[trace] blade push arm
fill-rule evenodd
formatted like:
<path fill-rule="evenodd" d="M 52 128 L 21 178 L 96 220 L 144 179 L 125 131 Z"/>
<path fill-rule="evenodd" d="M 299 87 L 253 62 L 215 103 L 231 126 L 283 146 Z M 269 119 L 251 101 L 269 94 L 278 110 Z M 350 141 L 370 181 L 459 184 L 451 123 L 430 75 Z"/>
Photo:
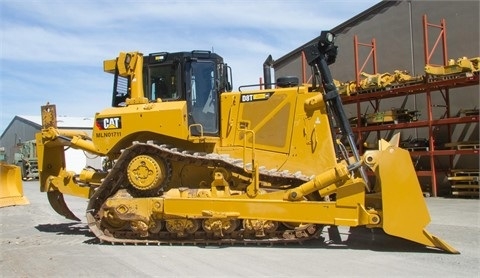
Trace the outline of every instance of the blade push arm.
<path fill-rule="evenodd" d="M 69 146 L 75 149 L 85 150 L 90 153 L 98 155 L 102 155 L 97 149 L 86 133 L 79 131 L 61 130 L 52 127 L 42 130 L 41 135 L 42 133 L 42 139 L 46 145 L 49 141 L 56 144 L 60 144 L 65 146 Z"/>

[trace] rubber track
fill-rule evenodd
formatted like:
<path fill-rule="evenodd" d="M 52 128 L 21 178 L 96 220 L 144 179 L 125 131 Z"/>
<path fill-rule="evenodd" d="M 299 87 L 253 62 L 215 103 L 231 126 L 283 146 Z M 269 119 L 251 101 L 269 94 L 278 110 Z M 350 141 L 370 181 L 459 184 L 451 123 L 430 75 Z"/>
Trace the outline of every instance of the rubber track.
<path fill-rule="evenodd" d="M 247 171 L 244 170 L 243 161 L 231 158 L 227 155 L 201 153 L 184 151 L 164 145 L 160 145 L 150 141 L 146 143 L 135 142 L 129 147 L 123 150 L 120 156 L 115 162 L 114 166 L 89 201 L 86 215 L 89 228 L 101 242 L 108 242 L 112 244 L 154 245 L 171 244 L 178 245 L 190 244 L 195 245 L 199 244 L 206 245 L 266 244 L 270 245 L 277 244 L 300 243 L 306 240 L 319 238 L 323 228 L 315 225 L 306 225 L 301 228 L 277 231 L 261 238 L 252 237 L 251 232 L 247 233 L 242 229 L 232 232 L 228 238 L 214 238 L 211 234 L 201 231 L 184 238 L 178 238 L 174 235 L 164 231 L 146 238 L 141 238 L 137 233 L 129 231 L 115 232 L 102 230 L 100 220 L 96 215 L 105 201 L 119 190 L 128 185 L 126 174 L 122 172 L 130 160 L 146 151 L 152 152 L 152 148 L 156 149 L 155 154 L 171 161 L 181 161 L 188 164 L 207 167 L 221 167 L 231 172 L 247 177 L 252 177 L 248 170 L 252 165 L 246 165 Z M 263 167 L 259 167 L 260 180 L 272 184 L 272 188 L 288 186 L 295 187 L 311 179 L 300 172 L 294 173 L 272 169 L 268 170 Z"/>

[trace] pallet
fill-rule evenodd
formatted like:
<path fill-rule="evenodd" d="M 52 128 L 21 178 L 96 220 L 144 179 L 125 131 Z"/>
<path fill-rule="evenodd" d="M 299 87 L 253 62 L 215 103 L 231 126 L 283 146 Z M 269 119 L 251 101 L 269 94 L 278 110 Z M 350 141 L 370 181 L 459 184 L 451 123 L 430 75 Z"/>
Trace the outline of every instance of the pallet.
<path fill-rule="evenodd" d="M 409 151 L 409 152 L 420 151 L 429 151 L 429 147 L 410 147 L 405 149 Z"/>
<path fill-rule="evenodd" d="M 454 169 L 450 170 L 451 177 L 469 176 L 473 176 L 476 177 L 480 176 L 480 169 Z"/>
<path fill-rule="evenodd" d="M 474 197 L 478 198 L 480 194 L 479 195 L 479 191 L 480 185 L 479 184 L 480 176 L 479 169 L 455 169 L 451 170 L 450 174 L 447 178 L 451 183 L 451 192 L 452 196 L 463 197 Z"/>
<path fill-rule="evenodd" d="M 448 177 L 447 179 L 450 181 L 456 181 L 456 184 L 470 183 L 474 183 L 478 184 L 479 180 L 479 177 L 477 176 L 457 176 L 453 177 Z"/>
<path fill-rule="evenodd" d="M 452 187 L 450 188 L 455 189 L 468 189 L 477 190 L 478 192 L 479 188 L 479 184 L 455 184 L 450 186 Z"/>
<path fill-rule="evenodd" d="M 479 109 L 461 109 L 457 114 L 458 117 L 477 116 L 479 115 Z"/>
<path fill-rule="evenodd" d="M 479 149 L 479 144 L 459 144 L 461 145 L 457 145 L 457 150 L 461 150 L 474 149 Z"/>
<path fill-rule="evenodd" d="M 479 192 L 478 190 L 476 191 L 452 191 L 452 196 L 463 197 L 474 197 L 479 198 Z"/>
<path fill-rule="evenodd" d="M 466 141 L 462 142 L 453 142 L 447 143 L 446 142 L 445 147 L 458 150 L 478 150 L 479 148 L 479 142 L 475 142 Z"/>

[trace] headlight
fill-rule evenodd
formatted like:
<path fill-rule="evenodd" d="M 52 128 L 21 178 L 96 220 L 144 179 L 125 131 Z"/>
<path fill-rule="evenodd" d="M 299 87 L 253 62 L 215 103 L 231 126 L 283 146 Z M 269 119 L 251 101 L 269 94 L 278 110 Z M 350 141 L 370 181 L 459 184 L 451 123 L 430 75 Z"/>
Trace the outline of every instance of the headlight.
<path fill-rule="evenodd" d="M 328 31 L 322 31 L 320 35 L 319 44 L 321 46 L 329 45 L 334 43 L 335 35 L 332 33 Z"/>
<path fill-rule="evenodd" d="M 329 43 L 333 43 L 334 39 L 334 35 L 332 33 L 328 32 L 326 38 Z"/>

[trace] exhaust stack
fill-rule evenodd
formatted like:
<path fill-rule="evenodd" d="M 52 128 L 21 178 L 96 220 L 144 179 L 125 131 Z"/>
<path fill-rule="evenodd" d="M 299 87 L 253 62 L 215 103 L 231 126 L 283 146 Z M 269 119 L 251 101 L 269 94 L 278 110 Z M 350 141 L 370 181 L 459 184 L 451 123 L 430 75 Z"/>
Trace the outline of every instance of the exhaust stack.
<path fill-rule="evenodd" d="M 265 89 L 271 89 L 272 80 L 271 75 L 271 70 L 274 61 L 271 55 L 269 55 L 265 61 L 263 65 L 264 83 Z"/>

